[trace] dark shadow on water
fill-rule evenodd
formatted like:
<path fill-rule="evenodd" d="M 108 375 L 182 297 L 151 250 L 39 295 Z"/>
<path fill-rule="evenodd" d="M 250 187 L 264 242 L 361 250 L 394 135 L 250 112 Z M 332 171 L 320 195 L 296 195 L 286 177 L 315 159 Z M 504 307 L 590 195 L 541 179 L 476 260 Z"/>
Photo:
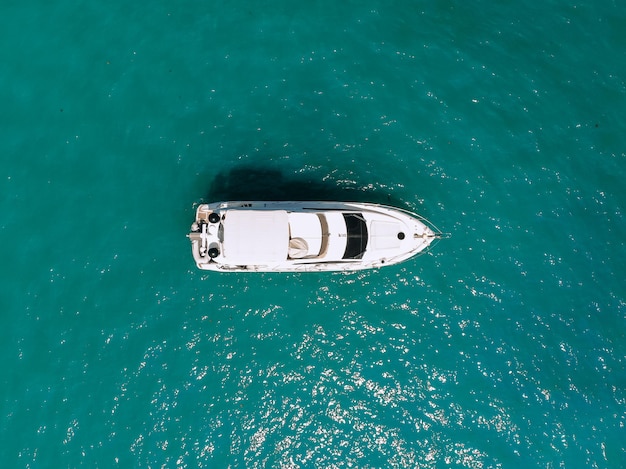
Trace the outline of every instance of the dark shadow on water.
<path fill-rule="evenodd" d="M 319 200 L 324 201 L 342 201 L 369 202 L 401 206 L 405 205 L 395 200 L 389 195 L 368 187 L 340 181 L 314 179 L 310 176 L 288 175 L 274 168 L 265 168 L 254 166 L 241 166 L 217 174 L 211 183 L 207 196 L 206 202 L 259 200 L 274 201 L 286 200 L 299 201 Z"/>

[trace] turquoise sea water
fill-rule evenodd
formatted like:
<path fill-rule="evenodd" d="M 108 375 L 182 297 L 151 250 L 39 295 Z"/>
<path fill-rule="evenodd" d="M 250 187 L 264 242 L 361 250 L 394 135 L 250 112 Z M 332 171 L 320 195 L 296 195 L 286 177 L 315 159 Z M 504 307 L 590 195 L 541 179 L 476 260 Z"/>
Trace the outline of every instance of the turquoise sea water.
<path fill-rule="evenodd" d="M 440 1 L 279 1 L 84 2 L 4 1 L 0 17 L 1 187 L 0 467 L 410 468 L 626 468 L 626 324 L 624 178 L 626 171 L 626 6 L 618 1 L 472 2 Z M 239 198 L 319 198 L 384 202 L 417 211 L 452 236 L 425 256 L 381 270 L 348 274 L 206 274 L 195 269 L 186 236 L 197 202 Z"/>

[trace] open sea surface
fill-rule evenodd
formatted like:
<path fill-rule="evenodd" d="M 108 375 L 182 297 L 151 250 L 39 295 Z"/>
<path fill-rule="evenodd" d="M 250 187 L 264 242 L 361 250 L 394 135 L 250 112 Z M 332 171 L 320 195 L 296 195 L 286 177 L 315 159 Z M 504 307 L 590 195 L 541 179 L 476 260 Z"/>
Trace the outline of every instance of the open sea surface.
<path fill-rule="evenodd" d="M 0 284 L 0 466 L 8 468 L 626 468 L 626 190 L 626 3 L 614 0 L 474 1 L 373 0 L 249 1 L 184 0 L 171 2 L 7 0 L 1 5 L 0 88 Z M 381 202 L 416 211 L 452 236 L 424 255 L 397 266 L 350 274 L 213 274 L 196 270 L 186 236 L 198 203 L 231 199 L 330 199 Z"/>

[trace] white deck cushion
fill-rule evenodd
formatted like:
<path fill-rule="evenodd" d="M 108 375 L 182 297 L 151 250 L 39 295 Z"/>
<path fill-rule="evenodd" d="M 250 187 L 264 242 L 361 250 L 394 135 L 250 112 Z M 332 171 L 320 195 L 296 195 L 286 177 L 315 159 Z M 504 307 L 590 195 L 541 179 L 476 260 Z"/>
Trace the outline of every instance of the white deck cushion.
<path fill-rule="evenodd" d="M 322 230 L 319 218 L 316 213 L 289 213 L 288 218 L 291 238 L 300 238 L 306 241 L 308 248 L 308 255 L 313 256 L 318 255 L 320 252 L 322 241 Z"/>
<path fill-rule="evenodd" d="M 379 251 L 394 249 L 398 249 L 401 245 L 401 242 L 398 237 L 398 233 L 402 230 L 402 225 L 396 222 L 391 222 L 376 220 L 371 223 L 370 233 L 370 237 L 374 248 Z"/>

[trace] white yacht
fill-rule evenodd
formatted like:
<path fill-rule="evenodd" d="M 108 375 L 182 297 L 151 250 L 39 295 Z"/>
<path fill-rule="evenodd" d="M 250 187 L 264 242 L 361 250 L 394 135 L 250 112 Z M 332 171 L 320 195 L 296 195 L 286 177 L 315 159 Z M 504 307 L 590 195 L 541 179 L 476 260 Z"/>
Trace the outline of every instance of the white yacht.
<path fill-rule="evenodd" d="M 194 260 L 199 269 L 226 272 L 262 272 L 351 271 L 393 265 L 410 258 L 425 250 L 442 234 L 424 218 L 405 210 L 379 204 L 343 202 L 292 202 L 246 201 L 240 202 L 221 202 L 199 205 L 189 235 Z"/>

